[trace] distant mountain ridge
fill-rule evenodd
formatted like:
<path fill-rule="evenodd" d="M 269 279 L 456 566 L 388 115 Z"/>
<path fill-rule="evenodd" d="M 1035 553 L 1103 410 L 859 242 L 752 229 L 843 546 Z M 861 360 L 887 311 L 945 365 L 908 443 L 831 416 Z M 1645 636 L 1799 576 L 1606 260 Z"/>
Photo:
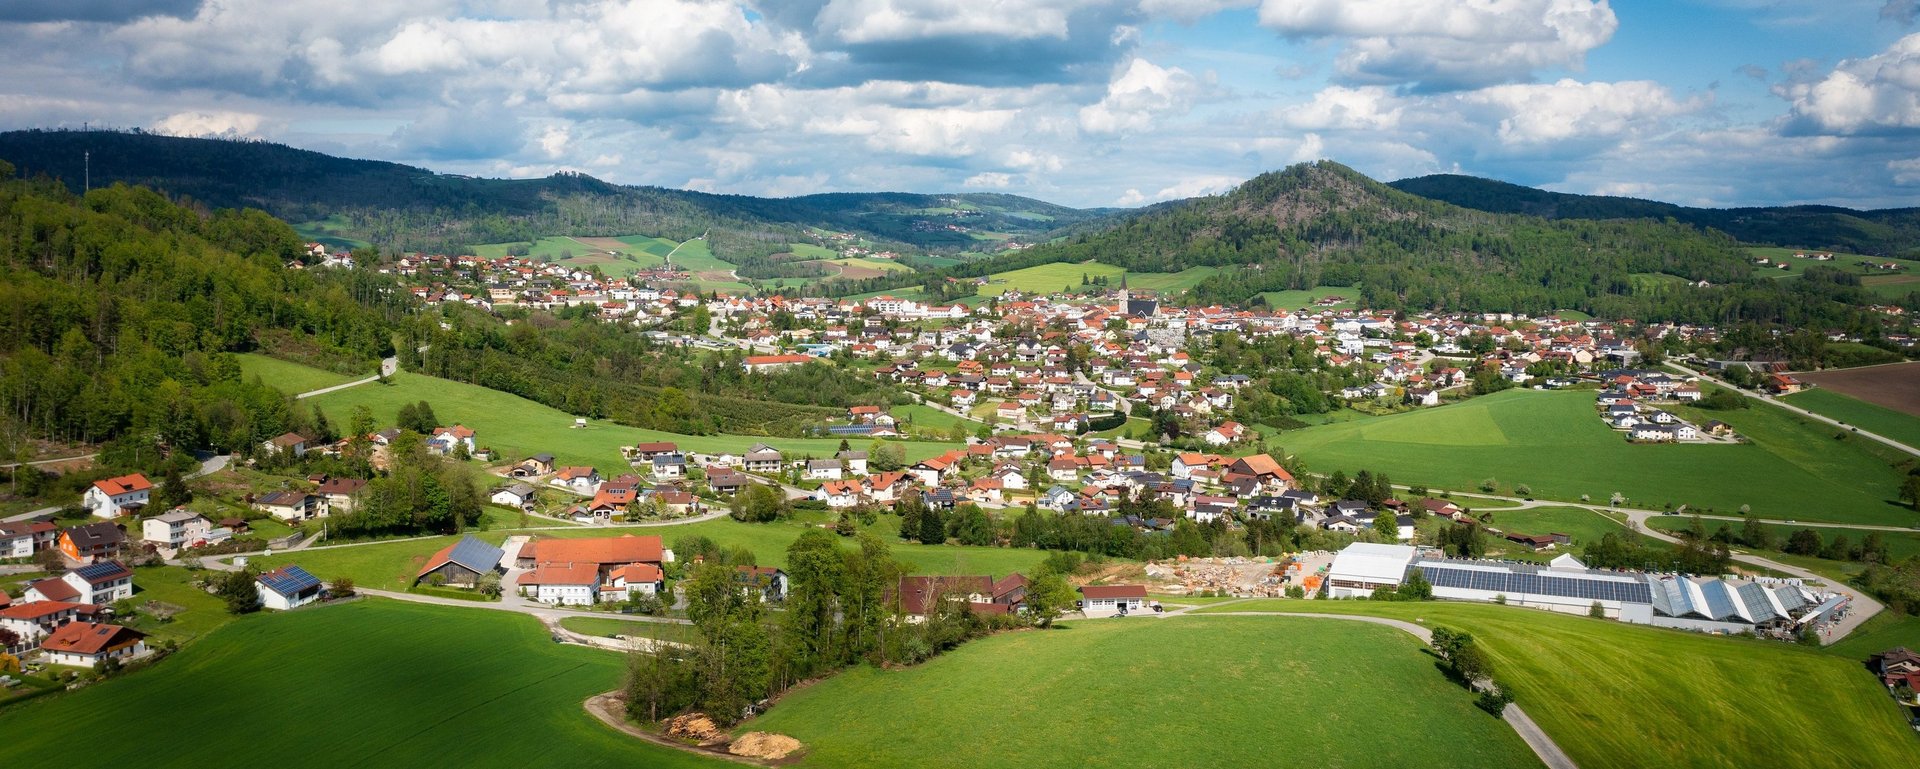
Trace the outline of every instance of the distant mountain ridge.
<path fill-rule="evenodd" d="M 1920 257 L 1920 208 L 1865 210 L 1816 205 L 1714 209 L 1692 207 L 1635 198 L 1558 193 L 1490 179 L 1442 173 L 1390 182 L 1391 187 L 1419 196 L 1477 210 L 1528 215 L 1552 219 L 1672 219 L 1697 226 L 1721 230 L 1746 243 L 1851 252 L 1871 255 Z"/>
<path fill-rule="evenodd" d="M 621 235 L 641 233 L 686 239 L 717 227 L 737 235 L 732 244 L 749 252 L 761 241 L 769 253 L 810 226 L 850 231 L 886 241 L 937 251 L 958 251 L 980 242 L 964 232 L 932 224 L 958 223 L 968 228 L 1037 241 L 1113 213 L 1105 210 L 1089 211 L 998 193 L 828 193 L 789 198 L 762 198 L 609 183 L 586 175 L 564 173 L 538 179 L 491 179 L 445 174 L 397 163 L 342 158 L 262 141 L 184 138 L 132 132 L 27 130 L 0 133 L 0 158 L 15 164 L 24 175 L 48 174 L 79 190 L 87 173 L 82 153 L 91 153 L 91 183 L 97 187 L 119 182 L 147 186 L 217 207 L 255 207 L 294 223 L 341 215 L 349 219 L 357 236 L 385 246 L 410 250 L 453 250 L 477 243 L 502 242 L 565 234 Z"/>

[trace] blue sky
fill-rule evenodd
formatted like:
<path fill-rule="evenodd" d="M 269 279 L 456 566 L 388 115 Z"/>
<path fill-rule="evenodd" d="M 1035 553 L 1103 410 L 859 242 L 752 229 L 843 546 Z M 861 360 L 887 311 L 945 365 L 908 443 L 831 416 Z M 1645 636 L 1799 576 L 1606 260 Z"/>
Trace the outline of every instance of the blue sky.
<path fill-rule="evenodd" d="M 1920 180 L 1920 0 L 1351 0 L 409 0 L 69 0 L 0 5 L 0 127 L 110 125 L 177 134 L 259 137 L 335 154 L 403 161 L 446 172 L 521 177 L 579 170 L 611 181 L 762 195 L 858 190 L 1003 191 L 1081 206 L 1134 205 L 1225 190 L 1254 173 L 1328 157 L 1385 180 L 1436 172 L 1468 173 L 1569 192 L 1631 195 L 1713 207 L 1814 202 L 1863 207 L 1909 206 Z"/>

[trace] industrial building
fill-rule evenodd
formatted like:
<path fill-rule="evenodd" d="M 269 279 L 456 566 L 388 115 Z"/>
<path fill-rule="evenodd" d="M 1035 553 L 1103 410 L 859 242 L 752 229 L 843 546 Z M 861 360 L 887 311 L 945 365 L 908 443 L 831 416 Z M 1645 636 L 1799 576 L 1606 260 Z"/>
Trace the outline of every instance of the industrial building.
<path fill-rule="evenodd" d="M 1606 616 L 1631 623 L 1714 632 L 1742 632 L 1758 630 L 1787 630 L 1832 614 L 1847 601 L 1844 595 L 1816 593 L 1796 579 L 1733 579 L 1590 569 L 1571 555 L 1562 555 L 1546 565 L 1498 561 L 1452 559 L 1408 546 L 1356 543 L 1338 552 L 1326 580 L 1326 598 L 1366 597 L 1379 587 L 1395 588 L 1416 568 L 1431 585 L 1436 599 L 1494 602 L 1586 615 L 1597 602 Z"/>

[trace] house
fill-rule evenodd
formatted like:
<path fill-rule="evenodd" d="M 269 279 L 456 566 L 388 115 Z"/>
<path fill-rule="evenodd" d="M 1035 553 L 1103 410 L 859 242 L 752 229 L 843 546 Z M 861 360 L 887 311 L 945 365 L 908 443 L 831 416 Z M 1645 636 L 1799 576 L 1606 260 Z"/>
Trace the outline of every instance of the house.
<path fill-rule="evenodd" d="M 1082 613 L 1089 618 L 1117 616 L 1125 616 L 1131 613 L 1137 613 L 1146 608 L 1147 592 L 1146 587 L 1141 585 L 1088 585 L 1080 587 Z"/>
<path fill-rule="evenodd" d="M 59 534 L 59 528 L 50 523 L 42 522 L 16 522 L 8 523 L 0 522 L 0 558 L 10 559 L 14 558 L 25 559 L 54 546 Z"/>
<path fill-rule="evenodd" d="M 657 455 L 650 459 L 652 477 L 659 479 L 675 479 L 685 477 L 687 464 L 684 456 L 676 453 Z"/>
<path fill-rule="evenodd" d="M 268 455 L 287 454 L 296 457 L 303 457 L 307 449 L 307 442 L 304 437 L 296 433 L 289 432 L 262 442 L 262 449 Z"/>
<path fill-rule="evenodd" d="M 1462 514 L 1463 510 L 1460 506 L 1447 500 L 1428 497 L 1419 500 L 1418 505 L 1429 514 L 1454 520 L 1458 520 Z"/>
<path fill-rule="evenodd" d="M 707 472 L 707 482 L 709 486 L 715 493 L 728 496 L 735 494 L 751 482 L 746 474 L 729 468 L 710 468 Z"/>
<path fill-rule="evenodd" d="M 125 545 L 126 536 L 124 531 L 111 522 L 98 522 L 68 528 L 60 533 L 56 547 L 69 558 L 78 561 L 117 556 Z"/>
<path fill-rule="evenodd" d="M 318 601 L 323 589 L 321 581 L 297 565 L 287 565 L 259 575 L 254 582 L 262 607 L 272 610 L 289 610 Z"/>
<path fill-rule="evenodd" d="M 901 576 L 887 600 L 912 621 L 920 621 L 942 601 L 956 602 L 964 600 L 975 614 L 1008 614 L 1017 611 L 1024 603 L 1027 581 L 1022 575 L 1012 574 L 998 580 L 985 575 L 928 576 Z"/>
<path fill-rule="evenodd" d="M 855 451 L 849 450 L 839 452 L 835 455 L 836 459 L 844 463 L 846 472 L 856 476 L 864 476 L 868 474 L 868 453 L 864 451 Z"/>
<path fill-rule="evenodd" d="M 586 495 L 593 494 L 600 484 L 601 478 L 593 467 L 569 466 L 558 469 L 548 483 L 551 485 L 567 489 L 577 494 Z"/>
<path fill-rule="evenodd" d="M 752 450 L 743 457 L 743 467 L 748 472 L 766 474 L 777 474 L 780 470 L 783 459 L 779 451 L 768 447 Z"/>
<path fill-rule="evenodd" d="M 558 605 L 591 605 L 596 601 L 600 575 L 595 565 L 588 563 L 556 563 L 538 566 L 518 579 L 518 587 L 523 595 L 539 602 Z"/>
<path fill-rule="evenodd" d="M 788 576 L 783 570 L 773 567 L 765 567 L 741 565 L 736 567 L 736 580 L 739 582 L 744 595 L 750 598 L 756 598 L 762 602 L 775 603 L 783 602 L 788 590 Z"/>
<path fill-rule="evenodd" d="M 79 667 L 92 667 L 107 660 L 129 660 L 145 655 L 148 650 L 144 642 L 144 634 L 121 626 L 83 621 L 78 621 L 59 626 L 39 644 L 45 661 L 51 664 Z"/>
<path fill-rule="evenodd" d="M 879 406 L 863 405 L 848 408 L 849 419 L 856 424 L 873 424 L 881 412 Z"/>
<path fill-rule="evenodd" d="M 1237 422 L 1227 421 L 1202 435 L 1202 440 L 1211 446 L 1224 446 L 1243 439 L 1247 430 Z"/>
<path fill-rule="evenodd" d="M 95 481 L 83 495 L 82 505 L 96 517 L 112 519 L 126 514 L 135 514 L 147 504 L 153 487 L 152 483 L 142 475 L 138 473 Z"/>
<path fill-rule="evenodd" d="M 1055 485 L 1039 496 L 1036 503 L 1039 508 L 1060 512 L 1066 512 L 1077 509 L 1077 495 L 1062 486 Z"/>
<path fill-rule="evenodd" d="M 515 565 L 532 571 L 518 580 L 522 593 L 535 601 L 564 605 L 583 605 L 601 601 L 625 601 L 635 590 L 650 595 L 662 586 L 662 565 L 671 555 L 663 549 L 660 537 L 625 535 L 619 537 L 583 539 L 538 539 L 522 545 Z M 629 569 L 635 565 L 647 568 Z"/>
<path fill-rule="evenodd" d="M 470 587 L 475 586 L 483 574 L 501 572 L 501 563 L 505 556 L 504 550 L 468 534 L 461 540 L 440 550 L 429 558 L 414 580 L 416 584 L 424 580 L 434 583 Z"/>
<path fill-rule="evenodd" d="M 814 498 L 825 502 L 829 508 L 847 508 L 859 505 L 862 500 L 864 489 L 862 484 L 858 479 L 826 481 L 815 493 Z"/>
<path fill-rule="evenodd" d="M 127 567 L 114 560 L 101 560 L 69 571 L 56 579 L 44 579 L 30 583 L 24 597 L 28 600 L 60 600 L 104 606 L 131 597 L 133 593 L 133 574 Z"/>
<path fill-rule="evenodd" d="M 1194 479 L 1196 470 L 1205 470 L 1214 465 L 1223 463 L 1224 459 L 1217 455 L 1188 452 L 1177 455 L 1171 464 L 1170 472 L 1173 477 L 1181 479 Z"/>
<path fill-rule="evenodd" d="M 555 470 L 554 457 L 551 453 L 541 453 L 528 458 L 513 468 L 510 472 L 511 477 L 518 478 L 529 478 L 549 474 Z"/>
<path fill-rule="evenodd" d="M 676 442 L 644 442 L 623 450 L 632 464 L 639 464 L 649 462 L 659 456 L 677 455 L 681 453 Z"/>
<path fill-rule="evenodd" d="M 1779 395 L 1797 393 L 1805 386 L 1801 381 L 1789 374 L 1771 374 L 1765 382 L 1764 387 L 1771 393 Z"/>
<path fill-rule="evenodd" d="M 664 571 L 660 566 L 649 563 L 634 563 L 608 572 L 605 586 L 600 587 L 600 600 L 604 602 L 625 602 L 636 595 L 660 595 L 664 588 Z"/>
<path fill-rule="evenodd" d="M 794 366 L 803 365 L 814 360 L 812 356 L 801 354 L 783 354 L 774 355 L 746 356 L 742 362 L 743 369 L 749 373 L 766 372 Z"/>
<path fill-rule="evenodd" d="M 22 653 L 59 627 L 70 622 L 93 619 L 98 610 L 96 605 L 64 601 L 37 601 L 16 603 L 0 609 L 0 629 L 10 630 L 18 637 L 18 641 L 4 651 L 16 654 Z"/>
<path fill-rule="evenodd" d="M 493 503 L 516 509 L 524 509 L 531 505 L 535 498 L 535 492 L 532 487 L 524 483 L 517 483 L 506 487 L 495 490 L 488 499 Z"/>
<path fill-rule="evenodd" d="M 314 516 L 318 509 L 318 497 L 304 492 L 292 491 L 275 491 L 257 498 L 254 503 L 254 507 L 282 521 L 295 522 L 303 521 Z"/>
<path fill-rule="evenodd" d="M 1915 685 L 1916 677 L 1920 677 L 1920 655 L 1905 647 L 1898 647 L 1870 655 L 1869 660 L 1869 667 L 1882 678 L 1884 684 L 1893 688 L 1901 683 L 1907 683 L 1910 688 L 1920 690 L 1920 686 Z"/>
<path fill-rule="evenodd" d="M 456 449 L 463 448 L 469 456 L 477 452 L 475 431 L 462 425 L 456 425 L 449 427 L 440 427 L 435 429 L 433 435 L 427 439 L 426 445 L 430 452 L 443 455 L 455 453 Z"/>
<path fill-rule="evenodd" d="M 806 478 L 814 480 L 839 480 L 842 476 L 842 463 L 836 459 L 817 459 L 806 462 Z"/>
<path fill-rule="evenodd" d="M 318 497 L 318 515 L 346 514 L 354 511 L 361 493 L 367 485 L 367 480 L 358 478 L 323 478 L 319 483 L 315 493 Z"/>
<path fill-rule="evenodd" d="M 1230 463 L 1223 475 L 1223 480 L 1230 482 L 1236 477 L 1249 477 L 1255 480 L 1270 493 L 1280 493 L 1291 487 L 1294 482 L 1294 477 L 1267 454 L 1256 454 L 1239 458 Z"/>

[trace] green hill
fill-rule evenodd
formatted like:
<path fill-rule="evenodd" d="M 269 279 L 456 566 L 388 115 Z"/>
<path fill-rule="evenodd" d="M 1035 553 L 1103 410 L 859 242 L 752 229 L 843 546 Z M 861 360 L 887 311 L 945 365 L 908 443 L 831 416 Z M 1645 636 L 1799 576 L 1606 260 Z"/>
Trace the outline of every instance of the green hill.
<path fill-rule="evenodd" d="M 1753 207 L 1718 209 L 1689 207 L 1635 198 L 1557 193 L 1494 180 L 1454 174 L 1441 174 L 1404 179 L 1389 184 L 1398 190 L 1476 210 L 1530 215 L 1553 219 L 1668 219 L 1725 232 L 1745 242 L 1791 247 L 1849 251 L 1875 255 L 1920 257 L 1920 207 L 1864 211 L 1830 206 Z"/>

